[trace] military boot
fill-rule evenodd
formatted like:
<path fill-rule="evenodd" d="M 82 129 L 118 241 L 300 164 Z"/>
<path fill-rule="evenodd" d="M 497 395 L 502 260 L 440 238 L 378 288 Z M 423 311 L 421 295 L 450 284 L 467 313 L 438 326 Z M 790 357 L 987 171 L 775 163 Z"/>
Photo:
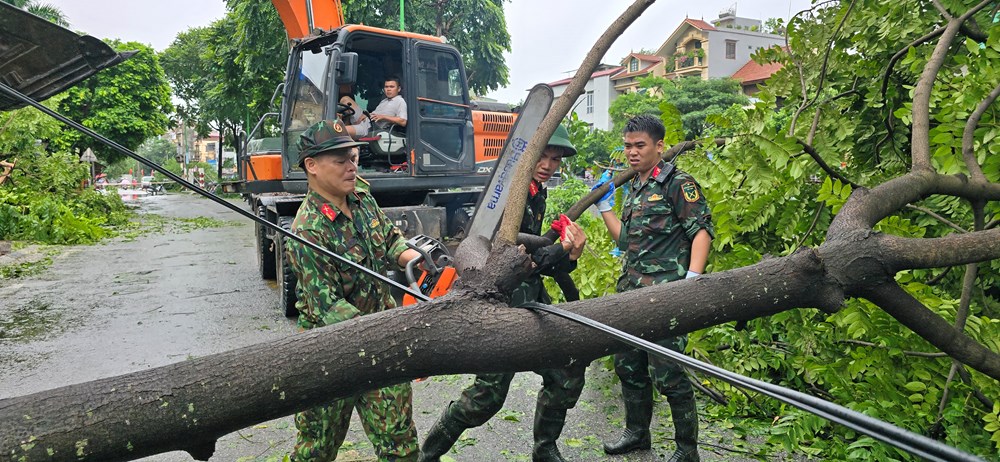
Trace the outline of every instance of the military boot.
<path fill-rule="evenodd" d="M 650 388 L 636 390 L 627 388 L 623 386 L 622 391 L 626 414 L 626 427 L 617 441 L 603 444 L 605 453 L 611 455 L 622 454 L 637 450 L 647 450 L 651 448 L 651 441 L 649 428 L 652 415 L 652 394 Z"/>
<path fill-rule="evenodd" d="M 449 451 L 461 435 L 466 428 L 463 424 L 451 418 L 449 412 L 452 402 L 446 407 L 442 415 L 429 430 L 426 438 L 422 446 L 418 462 L 438 462 L 440 457 Z"/>
<path fill-rule="evenodd" d="M 668 399 L 671 408 L 672 418 L 675 430 L 675 440 L 677 448 L 667 462 L 701 462 L 697 448 L 698 424 L 696 404 L 693 395 L 688 397 Z"/>
<path fill-rule="evenodd" d="M 536 406 L 533 431 L 534 437 L 534 447 L 532 457 L 533 462 L 565 462 L 558 449 L 556 442 L 562 431 L 567 413 L 567 409 L 551 409 L 538 402 Z"/>

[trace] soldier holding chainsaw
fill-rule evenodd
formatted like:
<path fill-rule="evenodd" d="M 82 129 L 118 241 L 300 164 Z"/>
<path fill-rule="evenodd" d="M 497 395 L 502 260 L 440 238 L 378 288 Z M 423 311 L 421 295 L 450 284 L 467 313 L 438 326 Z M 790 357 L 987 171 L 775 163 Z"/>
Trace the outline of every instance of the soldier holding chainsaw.
<path fill-rule="evenodd" d="M 357 145 L 340 121 L 322 121 L 312 126 L 301 135 L 299 142 L 299 166 L 306 172 L 309 190 L 294 219 L 292 231 L 305 239 L 346 257 L 376 272 L 384 274 L 389 270 L 402 268 L 420 253 L 407 247 L 403 235 L 384 214 L 357 175 Z M 378 389 L 371 390 L 296 414 L 297 440 L 291 456 L 292 461 L 333 461 L 347 433 L 352 410 L 357 408 L 365 431 L 381 461 L 414 461 L 418 455 L 418 441 L 412 418 L 412 392 L 409 382 Z M 395 307 L 394 299 L 385 285 L 371 276 L 354 270 L 291 239 L 287 246 L 289 261 L 298 281 L 299 326 L 306 329 L 324 326 Z M 399 267 L 390 269 L 390 262 L 395 262 Z"/>
<path fill-rule="evenodd" d="M 501 409 L 506 398 L 514 373 L 478 374 L 473 384 L 462 392 L 459 400 L 449 403 L 443 414 L 430 430 L 422 448 L 421 461 L 436 461 L 452 447 L 464 430 L 482 425 Z M 575 406 L 584 386 L 585 364 L 567 369 L 551 369 L 536 371 L 543 377 L 543 387 L 538 396 L 533 427 L 534 438 L 533 461 L 555 462 L 563 461 L 556 444 L 564 425 L 567 410 Z M 536 266 L 535 272 L 513 292 L 511 304 L 516 306 L 526 302 L 551 303 L 542 281 L 542 275 L 573 271 L 586 243 L 586 235 L 576 223 L 564 219 L 559 226 L 564 229 L 560 242 L 534 251 L 531 257 Z M 569 139 L 567 129 L 560 124 L 551 138 L 535 168 L 519 232 L 541 235 L 547 193 L 544 184 L 557 170 L 563 158 L 575 155 L 576 151 Z"/>
<path fill-rule="evenodd" d="M 614 184 L 596 205 L 610 233 L 624 253 L 623 273 L 617 284 L 618 292 L 697 276 L 704 270 L 714 232 L 710 211 L 700 187 L 692 177 L 662 160 L 665 128 L 658 118 L 646 114 L 629 119 L 624 129 L 624 151 L 631 167 L 636 173 L 623 200 L 621 219 L 614 213 Z M 626 414 L 626 427 L 618 440 L 604 445 L 606 454 L 621 454 L 651 447 L 650 426 L 653 402 L 652 385 L 668 399 L 673 419 L 677 449 L 669 458 L 669 462 L 696 462 L 700 460 L 697 449 L 698 421 L 693 388 L 680 365 L 637 349 L 615 355 L 615 370 L 620 379 Z M 683 353 L 688 339 L 683 335 L 659 340 L 658 344 Z M 606 174 L 595 188 L 610 180 L 610 174 Z"/>

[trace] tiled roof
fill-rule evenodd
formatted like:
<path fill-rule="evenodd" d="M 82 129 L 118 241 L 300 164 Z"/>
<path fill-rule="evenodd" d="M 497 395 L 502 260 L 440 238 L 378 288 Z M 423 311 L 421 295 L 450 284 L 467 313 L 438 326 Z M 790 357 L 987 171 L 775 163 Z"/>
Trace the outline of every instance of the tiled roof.
<path fill-rule="evenodd" d="M 780 63 L 772 62 L 771 63 L 759 64 L 752 60 L 750 60 L 731 76 L 733 78 L 745 84 L 761 82 L 765 80 L 784 66 Z"/>
<path fill-rule="evenodd" d="M 612 77 L 611 78 L 613 81 L 640 75 L 644 75 L 650 73 L 653 69 L 658 63 L 654 63 L 646 67 L 635 72 L 628 72 L 619 74 Z"/>
<path fill-rule="evenodd" d="M 693 19 L 689 18 L 685 18 L 684 22 L 685 22 L 701 30 L 707 30 L 711 31 L 718 30 L 714 26 L 702 20 Z"/>
<path fill-rule="evenodd" d="M 607 75 L 612 75 L 621 71 L 625 68 L 621 67 L 615 67 L 608 69 L 604 70 L 595 72 L 591 75 L 591 79 L 601 77 Z M 559 86 L 564 85 L 568 85 L 572 78 L 572 77 L 556 81 L 547 84 L 551 87 Z"/>

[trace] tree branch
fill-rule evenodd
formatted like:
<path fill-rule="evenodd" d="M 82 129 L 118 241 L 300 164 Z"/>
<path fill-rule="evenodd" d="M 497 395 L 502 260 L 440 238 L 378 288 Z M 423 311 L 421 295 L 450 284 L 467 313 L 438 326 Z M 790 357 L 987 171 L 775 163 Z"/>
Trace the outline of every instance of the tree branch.
<path fill-rule="evenodd" d="M 934 358 L 947 357 L 947 354 L 942 352 L 925 352 L 904 350 L 902 354 L 909 356 L 929 358 Z M 865 341 L 849 339 L 842 340 L 838 340 L 837 343 L 851 344 L 856 345 L 887 350 L 892 349 L 890 347 Z"/>
<path fill-rule="evenodd" d="M 963 22 L 980 10 L 995 0 L 984 0 L 969 10 L 961 16 L 950 20 L 915 86 L 912 107 L 912 132 L 911 143 L 912 169 L 917 170 L 931 170 L 930 155 L 930 98 L 936 77 L 943 65 L 952 42 L 955 38 Z"/>
<path fill-rule="evenodd" d="M 928 215 L 937 220 L 943 224 L 950 227 L 960 233 L 967 233 L 968 231 L 942 216 L 931 210 L 924 207 L 907 204 L 906 207 L 913 210 L 919 211 Z"/>
<path fill-rule="evenodd" d="M 932 0 L 933 5 L 945 19 L 950 21 L 953 17 L 941 4 L 939 0 Z"/>
<path fill-rule="evenodd" d="M 963 130 L 962 147 L 962 151 L 964 160 L 971 177 L 975 181 L 986 181 L 986 178 L 978 162 L 974 151 L 975 131 L 983 115 L 986 111 L 996 100 L 1000 94 L 1000 85 L 997 85 L 985 99 L 981 101 L 975 110 L 969 117 Z"/>
<path fill-rule="evenodd" d="M 1000 228 L 988 231 L 980 231 L 962 234 L 954 234 L 938 238 L 906 238 L 888 235 L 882 235 L 881 242 L 885 259 L 884 264 L 893 272 L 909 269 L 946 267 L 981 262 L 1000 258 Z"/>
<path fill-rule="evenodd" d="M 796 140 L 802 148 L 809 156 L 813 158 L 820 168 L 824 170 L 828 175 L 844 184 L 850 184 L 854 190 L 861 187 L 860 185 L 845 177 L 837 171 L 830 167 L 814 148 L 809 144 L 801 140 L 797 139 Z"/>
<path fill-rule="evenodd" d="M 790 128 L 794 126 L 798 118 L 802 112 L 818 100 L 822 92 L 825 83 L 826 71 L 831 53 L 833 48 L 833 44 L 847 20 L 855 4 L 855 0 L 851 0 L 846 12 L 831 35 L 825 51 L 822 65 L 819 72 L 819 82 L 817 86 L 814 99 L 804 99 L 802 103 L 791 118 Z M 803 92 L 805 95 L 805 87 L 803 83 Z M 790 130 L 789 135 L 793 134 Z"/>
<path fill-rule="evenodd" d="M 655 0 L 636 0 L 623 14 L 612 23 L 587 54 L 565 91 L 556 101 L 537 129 L 517 166 L 510 188 L 510 195 L 504 210 L 504 218 L 498 231 L 496 239 L 501 242 L 514 243 L 517 236 L 531 178 L 535 166 L 547 142 L 557 126 L 580 95 L 594 70 L 611 45 Z"/>
<path fill-rule="evenodd" d="M 985 347 L 951 326 L 942 318 L 928 309 L 911 295 L 894 282 L 892 281 L 864 291 L 863 296 L 877 305 L 904 325 L 912 330 L 933 345 L 953 358 L 995 379 L 1000 381 L 1000 356 Z"/>

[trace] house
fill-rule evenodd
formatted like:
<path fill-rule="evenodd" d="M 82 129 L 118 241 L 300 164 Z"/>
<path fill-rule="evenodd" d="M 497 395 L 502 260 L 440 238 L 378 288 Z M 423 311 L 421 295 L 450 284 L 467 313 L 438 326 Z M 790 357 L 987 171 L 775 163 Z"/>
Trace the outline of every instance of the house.
<path fill-rule="evenodd" d="M 611 79 L 615 75 L 622 71 L 622 67 L 601 64 L 586 83 L 583 94 L 579 97 L 572 107 L 572 111 L 578 115 L 579 119 L 585 121 L 593 127 L 607 130 L 613 126 L 609 116 L 608 111 L 610 105 L 618 94 Z M 567 78 L 547 84 L 553 89 L 555 97 L 561 96 L 566 90 L 572 78 Z"/>
<path fill-rule="evenodd" d="M 654 55 L 641 54 L 633 52 L 626 56 L 621 63 L 624 68 L 624 72 L 616 75 L 612 78 L 616 92 L 619 94 L 630 93 L 638 90 L 638 79 L 643 77 L 652 76 L 664 77 L 664 58 Z"/>
<path fill-rule="evenodd" d="M 218 156 L 219 132 L 214 130 L 206 137 L 198 139 L 197 135 L 191 127 L 184 127 L 170 130 L 163 136 L 178 146 L 178 154 L 185 163 L 201 162 L 214 163 Z"/>
<path fill-rule="evenodd" d="M 730 77 L 740 82 L 742 93 L 749 97 L 754 96 L 759 90 L 759 85 L 784 66 L 780 63 L 771 63 L 759 64 L 750 60 Z"/>
<path fill-rule="evenodd" d="M 591 124 L 595 128 L 610 130 L 613 124 L 607 112 L 611 104 L 619 95 L 639 90 L 639 78 L 651 76 L 673 79 L 692 76 L 703 79 L 731 77 L 740 81 L 745 94 L 751 96 L 757 92 L 760 84 L 781 67 L 778 63 L 761 65 L 755 63 L 749 58 L 759 49 L 785 45 L 783 36 L 763 32 L 763 26 L 760 20 L 737 17 L 734 7 L 721 12 L 718 18 L 710 23 L 703 20 L 685 18 L 653 54 L 631 52 L 621 60 L 619 68 L 602 64 L 591 76 L 584 93 L 572 108 L 579 118 Z M 557 97 L 563 93 L 571 78 L 549 83 Z"/>
<path fill-rule="evenodd" d="M 761 20 L 736 17 L 734 8 L 723 11 L 711 24 L 701 20 L 686 18 L 660 46 L 655 54 L 665 60 L 664 76 L 670 79 L 691 76 L 695 76 L 704 79 L 730 77 L 743 67 L 758 49 L 784 45 L 784 37 L 763 32 Z"/>

